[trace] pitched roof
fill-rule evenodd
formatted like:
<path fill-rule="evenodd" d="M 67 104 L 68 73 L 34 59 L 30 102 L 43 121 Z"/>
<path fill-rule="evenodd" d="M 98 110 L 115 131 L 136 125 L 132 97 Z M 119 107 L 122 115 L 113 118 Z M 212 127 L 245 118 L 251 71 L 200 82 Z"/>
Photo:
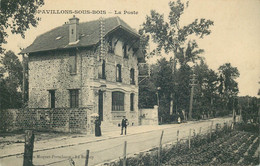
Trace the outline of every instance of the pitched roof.
<path fill-rule="evenodd" d="M 100 21 L 98 20 L 94 20 L 94 21 L 79 23 L 78 31 L 81 36 L 79 42 L 73 45 L 69 45 L 69 24 L 65 24 L 59 27 L 53 29 L 37 37 L 32 44 L 22 51 L 21 53 L 30 53 L 43 51 L 61 49 L 65 48 L 80 47 L 89 46 L 97 44 L 100 40 Z M 137 37 L 139 37 L 138 33 L 133 29 L 126 23 L 121 19 L 118 17 L 110 17 L 112 18 L 108 18 L 104 19 L 105 32 L 105 36 L 106 35 L 110 32 L 118 28 L 121 28 Z"/>

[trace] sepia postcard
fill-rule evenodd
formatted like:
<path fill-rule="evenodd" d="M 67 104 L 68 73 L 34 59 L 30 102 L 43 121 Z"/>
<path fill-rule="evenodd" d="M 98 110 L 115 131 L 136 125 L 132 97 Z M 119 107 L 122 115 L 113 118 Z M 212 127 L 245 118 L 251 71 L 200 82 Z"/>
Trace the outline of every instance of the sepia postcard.
<path fill-rule="evenodd" d="M 54 0 L 30 0 L 26 1 L 0 0 L 0 166 L 80 166 L 105 165 L 109 166 L 194 165 L 260 165 L 259 131 L 260 103 L 260 69 L 259 65 L 260 59 L 260 0 L 254 0 L 128 0 Z"/>

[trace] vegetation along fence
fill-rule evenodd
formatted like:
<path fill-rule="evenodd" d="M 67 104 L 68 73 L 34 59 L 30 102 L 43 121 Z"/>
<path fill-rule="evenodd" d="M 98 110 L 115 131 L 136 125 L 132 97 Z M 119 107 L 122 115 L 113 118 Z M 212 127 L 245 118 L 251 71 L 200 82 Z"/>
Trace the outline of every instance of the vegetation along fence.
<path fill-rule="evenodd" d="M 230 165 L 256 165 L 259 163 L 257 150 L 259 143 L 259 141 L 257 133 L 236 130 L 236 127 L 230 121 L 223 124 L 214 124 L 212 123 L 208 126 L 201 127 L 198 129 L 191 129 L 187 131 L 178 130 L 174 135 L 166 135 L 163 130 L 160 135 L 156 135 L 152 138 L 135 141 L 133 140 L 128 142 L 124 141 L 105 149 L 75 149 L 75 156 L 67 156 L 64 154 L 63 159 L 57 159 L 54 161 L 48 163 L 40 164 L 41 162 L 34 160 L 34 165 L 37 166 L 43 165 L 58 166 L 58 165 L 79 166 L 105 165 L 112 166 L 119 166 L 156 165 L 191 165 L 189 164 L 197 165 L 206 164 L 219 165 L 223 164 Z M 141 152 L 135 153 L 136 143 L 138 143 L 138 148 L 143 149 L 147 148 L 148 149 Z M 118 157 L 115 157 L 115 153 Z M 116 160 L 110 160 L 114 158 Z"/>

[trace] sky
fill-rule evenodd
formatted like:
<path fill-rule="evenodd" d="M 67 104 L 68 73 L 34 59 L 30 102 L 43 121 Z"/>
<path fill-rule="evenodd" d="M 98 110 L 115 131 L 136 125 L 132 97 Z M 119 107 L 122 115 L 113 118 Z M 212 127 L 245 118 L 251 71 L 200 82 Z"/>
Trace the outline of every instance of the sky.
<path fill-rule="evenodd" d="M 219 66 L 225 63 L 231 63 L 232 67 L 237 67 L 241 76 L 237 79 L 240 92 L 238 96 L 256 96 L 259 88 L 260 74 L 260 14 L 260 0 L 190 0 L 189 6 L 185 11 L 181 19 L 181 25 L 185 25 L 190 23 L 197 18 L 205 18 L 214 21 L 214 26 L 210 28 L 212 32 L 209 36 L 197 40 L 200 48 L 206 51 L 200 55 L 204 57 L 210 69 L 217 70 Z M 100 1 L 92 0 L 45 0 L 45 5 L 38 10 L 42 12 L 36 15 L 42 18 L 37 27 L 32 27 L 25 32 L 25 40 L 18 35 L 14 35 L 9 32 L 8 43 L 3 47 L 8 50 L 12 50 L 17 54 L 20 48 L 25 48 L 33 42 L 37 36 L 43 33 L 63 24 L 69 20 L 74 14 L 44 14 L 43 10 L 60 10 L 84 11 L 88 10 L 93 11 L 102 11 L 103 14 L 75 14 L 80 19 L 80 23 L 104 17 L 108 17 L 119 16 L 132 27 L 138 30 L 140 26 L 145 20 L 146 15 L 150 15 L 150 10 L 155 10 L 163 15 L 167 18 L 169 13 L 168 0 L 98 0 Z M 125 10 L 129 14 L 124 14 Z M 170 54 L 167 56 L 174 56 Z M 155 61 L 153 58 L 151 61 Z"/>

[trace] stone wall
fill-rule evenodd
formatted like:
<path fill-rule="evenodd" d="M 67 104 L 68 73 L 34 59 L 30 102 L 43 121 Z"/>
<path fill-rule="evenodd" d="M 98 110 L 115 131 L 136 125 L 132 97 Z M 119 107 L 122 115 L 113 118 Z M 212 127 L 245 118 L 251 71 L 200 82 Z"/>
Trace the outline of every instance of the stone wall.
<path fill-rule="evenodd" d="M 140 116 L 141 125 L 158 125 L 158 107 L 156 104 L 153 109 L 147 109 L 149 108 L 145 109 L 145 108 L 139 110 Z"/>
<path fill-rule="evenodd" d="M 53 131 L 68 132 L 72 132 L 83 133 L 90 132 L 90 115 L 92 112 L 92 108 L 81 108 L 67 109 L 63 108 L 59 109 L 13 109 L 1 110 L 1 116 L 3 117 L 0 121 L 1 131 L 9 131 L 20 130 L 31 129 L 39 131 Z"/>
<path fill-rule="evenodd" d="M 57 51 L 53 52 L 47 52 L 29 55 L 29 108 L 50 108 L 49 99 L 49 90 L 55 90 L 56 102 L 56 107 L 58 108 L 69 107 L 69 93 L 68 89 L 80 89 L 81 87 L 80 82 L 81 78 L 79 74 L 71 75 L 69 69 L 69 53 L 65 51 Z M 80 68 L 79 57 L 77 59 L 77 72 Z"/>

